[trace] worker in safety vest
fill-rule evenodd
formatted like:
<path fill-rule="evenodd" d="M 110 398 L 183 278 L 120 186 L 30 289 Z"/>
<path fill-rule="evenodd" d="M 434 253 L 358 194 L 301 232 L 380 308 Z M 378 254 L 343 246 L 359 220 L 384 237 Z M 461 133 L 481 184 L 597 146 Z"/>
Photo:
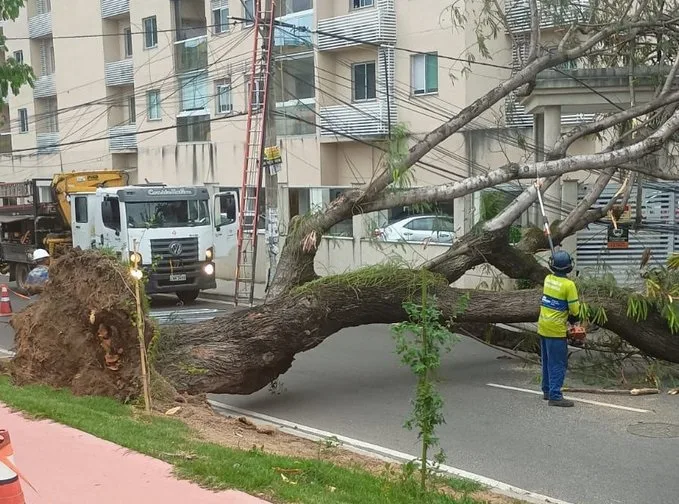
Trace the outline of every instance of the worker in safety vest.
<path fill-rule="evenodd" d="M 574 269 L 570 255 L 564 251 L 556 251 L 550 260 L 550 268 L 553 273 L 545 278 L 538 327 L 541 343 L 542 381 L 543 399 L 548 400 L 550 406 L 571 407 L 575 404 L 571 400 L 564 399 L 561 391 L 567 370 L 568 346 L 567 340 L 568 324 L 573 324 L 579 321 L 580 307 L 577 288 L 574 282 L 566 277 Z"/>
<path fill-rule="evenodd" d="M 26 289 L 31 295 L 38 294 L 42 292 L 49 278 L 48 272 L 50 261 L 50 256 L 49 252 L 43 249 L 36 249 L 33 254 L 33 260 L 36 265 L 29 273 L 25 283 Z"/>

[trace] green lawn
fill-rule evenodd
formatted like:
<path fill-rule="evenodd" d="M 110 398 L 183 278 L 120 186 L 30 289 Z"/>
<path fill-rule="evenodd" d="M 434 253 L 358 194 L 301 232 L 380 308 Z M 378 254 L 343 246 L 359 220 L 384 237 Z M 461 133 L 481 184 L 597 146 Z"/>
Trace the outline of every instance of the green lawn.
<path fill-rule="evenodd" d="M 177 419 L 160 417 L 146 418 L 132 408 L 109 399 L 96 397 L 76 397 L 65 391 L 36 386 L 15 388 L 6 377 L 0 377 L 0 400 L 13 409 L 20 410 L 36 418 L 48 418 L 118 444 L 135 451 L 166 461 L 174 466 L 178 475 L 214 489 L 236 489 L 253 494 L 263 494 L 275 502 L 287 502 L 317 504 L 361 504 L 380 503 L 400 504 L 411 503 L 484 504 L 468 495 L 456 499 L 439 493 L 420 494 L 415 482 L 382 478 L 363 471 L 336 466 L 320 460 L 297 459 L 269 454 L 256 450 L 244 451 L 198 440 L 186 424 Z M 476 492 L 480 487 L 476 483 L 460 480 L 449 480 L 450 487 L 461 492 Z M 281 469 L 285 471 L 288 481 L 281 477 Z"/>

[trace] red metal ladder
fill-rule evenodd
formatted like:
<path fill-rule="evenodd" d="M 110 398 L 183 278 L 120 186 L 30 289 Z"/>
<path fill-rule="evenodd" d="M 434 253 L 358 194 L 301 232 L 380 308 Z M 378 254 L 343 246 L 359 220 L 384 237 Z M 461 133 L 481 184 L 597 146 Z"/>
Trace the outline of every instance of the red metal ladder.
<path fill-rule="evenodd" d="M 270 66 L 272 55 L 274 36 L 274 20 L 275 0 L 254 0 L 254 43 L 249 80 L 247 105 L 248 109 L 244 155 L 243 177 L 241 185 L 237 241 L 238 245 L 234 300 L 236 305 L 246 301 L 252 307 L 254 298 L 257 245 L 257 224 L 260 216 L 259 207 L 260 190 L 262 186 L 264 151 L 265 151 L 266 111 L 269 105 L 269 92 Z M 264 38 L 260 29 L 268 23 L 268 36 Z M 262 9 L 267 2 L 272 11 Z"/>

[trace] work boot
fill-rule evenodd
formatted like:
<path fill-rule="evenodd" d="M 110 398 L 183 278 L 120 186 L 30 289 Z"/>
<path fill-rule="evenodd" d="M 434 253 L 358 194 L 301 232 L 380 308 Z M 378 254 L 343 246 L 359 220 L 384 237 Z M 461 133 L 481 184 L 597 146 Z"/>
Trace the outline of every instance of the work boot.
<path fill-rule="evenodd" d="M 548 406 L 567 407 L 572 407 L 574 406 L 574 402 L 570 400 L 565 399 L 561 398 L 563 399 L 555 400 L 549 400 L 548 404 L 550 405 Z"/>

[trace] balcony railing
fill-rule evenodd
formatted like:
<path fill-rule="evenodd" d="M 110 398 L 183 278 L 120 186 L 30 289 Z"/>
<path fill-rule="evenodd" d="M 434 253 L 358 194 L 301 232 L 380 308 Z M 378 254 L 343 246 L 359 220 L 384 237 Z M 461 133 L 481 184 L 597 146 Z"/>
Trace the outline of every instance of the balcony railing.
<path fill-rule="evenodd" d="M 176 73 L 180 74 L 199 70 L 207 68 L 208 62 L 208 47 L 206 35 L 175 42 L 175 65 Z"/>
<path fill-rule="evenodd" d="M 393 0 L 380 0 L 375 8 L 362 9 L 343 16 L 325 19 L 318 21 L 318 44 L 319 50 L 332 50 L 365 44 L 396 43 L 396 16 Z"/>
<path fill-rule="evenodd" d="M 36 138 L 36 145 L 39 153 L 48 153 L 55 152 L 59 150 L 60 135 L 59 132 L 48 132 L 44 133 L 37 133 Z"/>
<path fill-rule="evenodd" d="M 393 126 L 397 121 L 396 104 L 392 102 L 389 110 L 386 100 L 376 100 L 368 102 L 356 103 L 349 105 L 340 105 L 321 107 L 320 114 L 321 137 L 344 136 L 348 137 L 383 136 L 389 133 L 389 118 Z"/>
<path fill-rule="evenodd" d="M 110 62 L 105 64 L 105 81 L 107 86 L 117 86 L 134 85 L 134 70 L 132 57 L 121 61 Z"/>
<path fill-rule="evenodd" d="M 39 77 L 34 83 L 34 97 L 37 98 L 48 98 L 46 97 L 56 96 L 56 91 L 55 74 L 51 74 Z"/>
<path fill-rule="evenodd" d="M 133 150 L 137 149 L 136 124 L 130 124 L 128 125 L 117 126 L 109 128 L 109 147 L 111 151 L 120 151 Z"/>
<path fill-rule="evenodd" d="M 49 36 L 52 32 L 52 12 L 46 12 L 48 13 L 39 14 L 32 17 L 28 20 L 29 34 L 29 38 L 39 38 Z"/>
<path fill-rule="evenodd" d="M 295 47 L 309 45 L 313 43 L 311 31 L 313 27 L 313 9 L 302 11 L 277 18 L 277 21 L 285 25 L 275 28 L 275 45 L 278 47 L 282 46 Z"/>
<path fill-rule="evenodd" d="M 587 19 L 590 4 L 589 0 L 575 0 L 562 4 L 544 3 L 538 2 L 540 11 L 540 28 L 544 29 L 567 25 L 578 20 L 583 21 Z M 530 6 L 528 0 L 505 0 L 505 8 L 507 23 L 512 33 L 530 32 L 531 27 Z"/>
<path fill-rule="evenodd" d="M 102 18 L 111 18 L 129 14 L 130 8 L 129 4 L 129 0 L 101 0 L 101 4 Z"/>

